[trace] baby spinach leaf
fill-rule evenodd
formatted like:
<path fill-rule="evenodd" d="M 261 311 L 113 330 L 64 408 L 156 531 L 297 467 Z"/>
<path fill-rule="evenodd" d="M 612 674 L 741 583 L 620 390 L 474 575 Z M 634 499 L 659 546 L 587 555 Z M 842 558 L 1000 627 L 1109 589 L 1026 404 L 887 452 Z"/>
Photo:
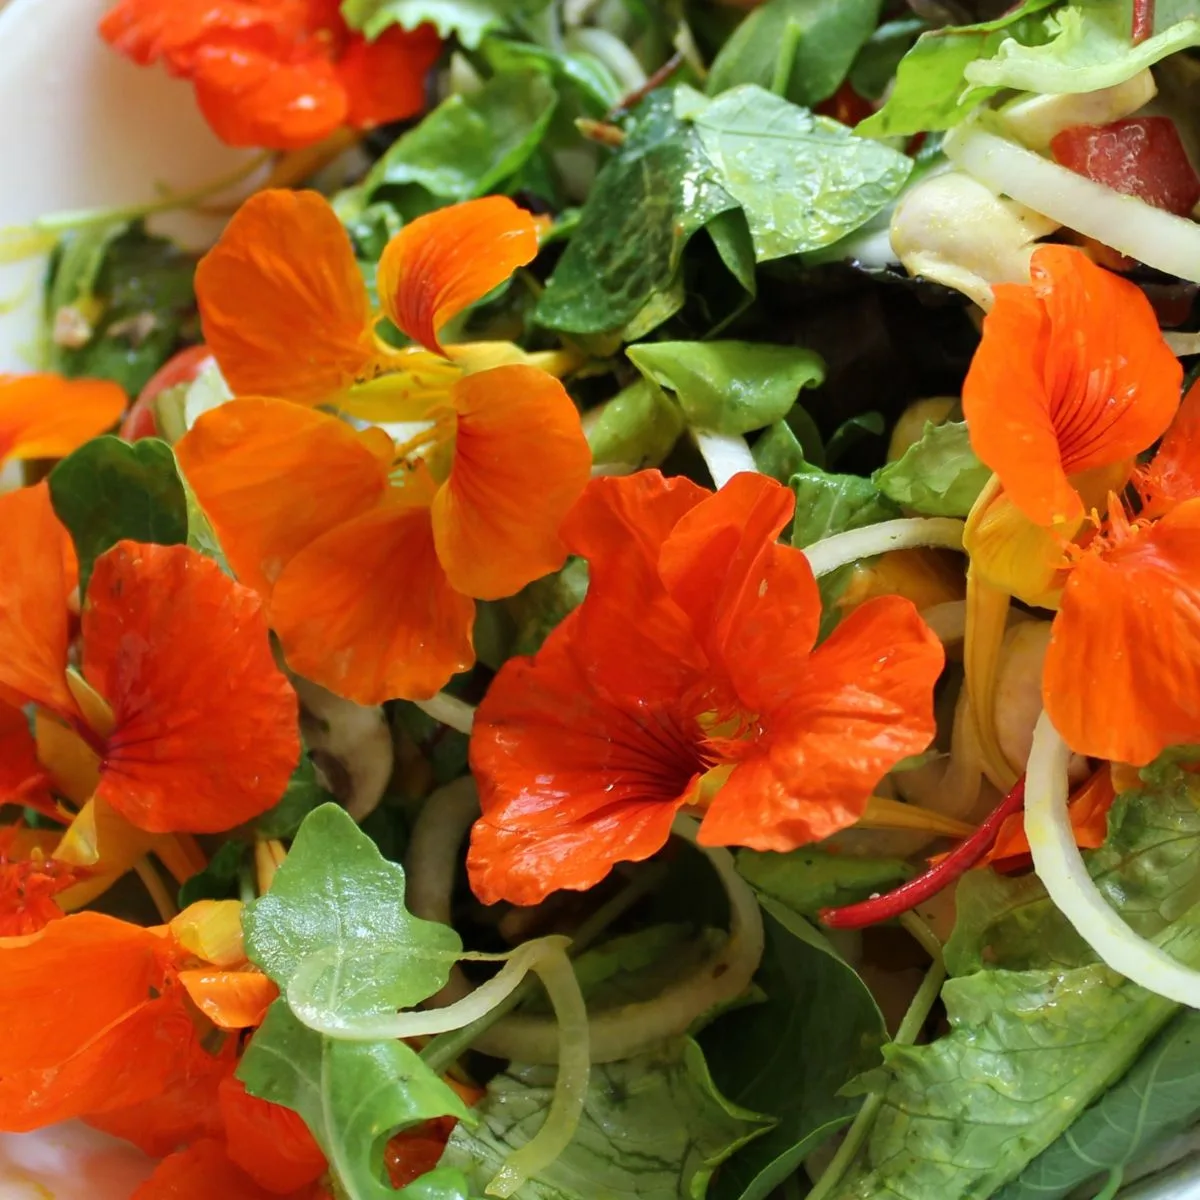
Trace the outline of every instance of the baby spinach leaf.
<path fill-rule="evenodd" d="M 670 287 L 688 240 L 716 216 L 737 206 L 724 186 L 717 170 L 705 155 L 695 128 L 675 115 L 672 92 L 659 90 L 651 94 L 638 109 L 623 142 L 595 180 L 577 228 L 535 311 L 536 320 L 550 328 L 569 333 L 594 334 L 620 329 L 630 322 L 655 296 Z"/>
<path fill-rule="evenodd" d="M 574 1138 L 557 1160 L 520 1189 L 523 1200 L 593 1200 L 600 1195 L 612 1200 L 703 1200 L 714 1171 L 734 1150 L 760 1136 L 771 1122 L 726 1100 L 714 1084 L 699 1046 L 690 1039 L 677 1039 L 652 1052 L 623 1061 L 593 1065 L 584 1112 Z M 526 1142 L 548 1108 L 554 1080 L 553 1068 L 513 1065 L 489 1084 L 487 1095 L 478 1107 L 480 1123 L 475 1130 L 457 1126 L 441 1163 L 461 1169 L 477 1188 L 487 1183 L 507 1155 Z"/>
<path fill-rule="evenodd" d="M 287 1107 L 302 1117 L 327 1158 L 345 1200 L 430 1200 L 469 1196 L 465 1180 L 456 1172 L 443 1172 L 439 1181 L 427 1175 L 422 1189 L 394 1191 L 383 1170 L 383 1145 L 395 1131 L 433 1117 L 450 1116 L 470 1120 L 471 1114 L 453 1090 L 421 1061 L 417 1053 L 401 1040 L 367 1043 L 327 1039 L 300 1024 L 282 999 L 275 1001 L 240 1062 L 237 1074 L 252 1095 Z M 430 1191 L 435 1182 L 446 1190 Z"/>
<path fill-rule="evenodd" d="M 928 1046 L 887 1046 L 885 1070 L 864 1083 L 886 1080 L 883 1106 L 872 1132 L 865 1159 L 836 1193 L 836 1200 L 895 1200 L 927 1196 L 947 1200 L 990 1196 L 1063 1133 L 1094 1098 L 1122 1076 L 1144 1045 L 1176 1011 L 1176 1005 L 1127 981 L 1105 966 L 1092 965 L 1065 970 L 990 970 L 948 981 L 942 992 L 951 1032 Z M 1178 924 L 1168 941 L 1170 952 L 1187 961 L 1200 960 L 1200 928 Z"/>
<path fill-rule="evenodd" d="M 574 87 L 596 116 L 602 116 L 620 101 L 624 92 L 608 68 L 599 58 L 583 51 L 552 50 L 536 44 L 516 41 L 503 37 L 488 37 L 481 46 L 483 56 L 498 74 L 533 70 L 540 71 Z"/>
<path fill-rule="evenodd" d="M 657 466 L 666 458 L 685 428 L 684 417 L 679 407 L 651 380 L 643 378 L 631 384 L 605 403 L 594 418 L 585 424 L 594 463 L 631 465 L 638 467 Z"/>
<path fill-rule="evenodd" d="M 306 752 L 301 758 L 279 802 L 255 820 L 254 826 L 256 834 L 263 838 L 290 838 L 294 836 L 307 816 L 319 806 L 333 801 L 333 796 L 318 781 L 311 759 Z"/>
<path fill-rule="evenodd" d="M 912 168 L 911 158 L 880 143 L 856 136 L 838 122 L 815 115 L 759 87 L 743 84 L 700 106 L 689 98 L 690 114 L 705 153 L 719 172 L 720 182 L 745 212 L 758 262 L 821 249 L 863 225 L 899 193 Z"/>
<path fill-rule="evenodd" d="M 802 548 L 837 533 L 900 517 L 900 509 L 870 479 L 855 475 L 830 473 L 806 463 L 792 476 L 791 485 L 796 495 L 796 511 L 791 544 Z"/>
<path fill-rule="evenodd" d="M 996 19 L 967 26 L 951 26 L 923 33 L 898 66 L 893 89 L 884 106 L 857 126 L 856 132 L 864 137 L 877 138 L 949 129 L 960 121 L 975 105 L 996 91 L 969 86 L 965 76 L 973 62 L 993 56 L 1007 39 L 1026 45 L 1036 45 L 1047 40 L 1046 22 L 1039 14 L 1057 0 L 1026 0 Z"/>
<path fill-rule="evenodd" d="M 79 561 L 81 594 L 85 595 L 95 559 L 123 539 L 165 545 L 187 543 L 189 532 L 188 498 L 170 445 L 151 437 L 130 444 L 113 435 L 107 435 L 91 440 L 60 462 L 49 475 L 50 498 L 56 513 L 71 535 Z"/>
<path fill-rule="evenodd" d="M 965 422 L 947 422 L 937 425 L 927 421 L 921 439 L 909 446 L 901 458 L 877 470 L 872 478 L 880 490 L 899 505 L 919 513 L 934 516 L 966 516 L 992 473 L 978 459 L 972 450 Z"/>
<path fill-rule="evenodd" d="M 185 881 L 179 889 L 179 905 L 181 909 L 199 900 L 236 898 L 238 894 L 238 884 L 242 868 L 251 850 L 247 842 L 231 839 L 218 848 L 205 868 Z"/>
<path fill-rule="evenodd" d="M 1103 847 L 1085 854 L 1089 871 L 1106 899 L 1141 936 L 1154 937 L 1200 902 L 1200 779 L 1172 764 L 1162 764 L 1143 773 L 1147 788 L 1120 795 L 1109 814 L 1109 837 Z M 1094 961 L 1093 955 L 1051 901 L 1035 876 L 1008 878 L 977 870 L 961 880 L 956 898 L 958 919 L 945 953 L 950 972 L 962 975 L 994 962 L 1016 969 L 1051 964 L 1071 967 Z"/>
<path fill-rule="evenodd" d="M 404 906 L 405 871 L 385 858 L 342 808 L 328 803 L 312 812 L 304 821 L 268 892 L 247 908 L 243 918 L 248 956 L 285 991 L 294 1010 L 298 1003 L 327 1019 L 349 1019 L 389 1013 L 415 1005 L 443 987 L 463 944 L 451 927 L 413 917 Z"/>
<path fill-rule="evenodd" d="M 867 987 L 818 932 L 788 908 L 770 899 L 763 900 L 768 945 L 756 981 L 766 994 L 766 1002 L 725 1014 L 700 1036 L 717 1086 L 735 1102 L 777 1118 L 776 1127 L 741 1150 L 722 1168 L 712 1192 L 714 1200 L 764 1200 L 814 1148 L 854 1116 L 858 1103 L 837 1094 L 852 1077 L 877 1065 L 886 1036 L 883 1019 Z"/>
<path fill-rule="evenodd" d="M 707 82 L 707 92 L 714 96 L 736 85 L 750 83 L 774 90 L 798 105 L 812 106 L 834 94 L 858 53 L 876 27 L 882 0 L 770 0 L 751 12 L 724 44 L 712 65 Z"/>
<path fill-rule="evenodd" d="M 533 654 L 539 649 L 552 630 L 582 602 L 588 586 L 588 567 L 586 559 L 571 557 L 558 572 L 534 581 L 506 603 L 516 623 L 516 633 L 512 648 L 512 654 Z"/>
<path fill-rule="evenodd" d="M 340 11 L 351 29 L 362 30 L 372 39 L 394 24 L 409 31 L 424 23 L 432 24 L 443 38 L 455 36 L 469 49 L 476 48 L 486 33 L 507 28 L 516 20 L 531 16 L 547 6 L 550 0 L 343 0 Z"/>
<path fill-rule="evenodd" d="M 849 73 L 850 84 L 859 95 L 870 100 L 877 100 L 883 96 L 895 75 L 899 62 L 912 46 L 918 36 L 928 28 L 927 22 L 917 17 L 905 17 L 886 22 L 875 29 L 859 52 Z"/>
<path fill-rule="evenodd" d="M 802 388 L 820 385 L 824 377 L 824 363 L 814 352 L 796 347 L 736 341 L 710 341 L 706 342 L 654 342 L 628 347 L 628 357 L 647 379 L 673 393 L 688 423 L 696 428 L 730 434 L 743 434 L 786 418 Z"/>
<path fill-rule="evenodd" d="M 367 200 L 390 199 L 411 216 L 442 203 L 458 202 L 494 191 L 521 168 L 538 147 L 554 113 L 558 95 L 544 73 L 535 69 L 497 75 L 474 94 L 450 96 L 411 130 L 399 138 L 373 167 L 363 182 Z"/>
<path fill-rule="evenodd" d="M 1058 1200 L 1100 1173 L 1119 1177 L 1123 1168 L 1157 1144 L 1195 1125 L 1200 1116 L 1200 1012 L 1186 1011 L 1179 1016 L 1148 1046 L 1134 1067 L 1076 1120 L 1065 1134 L 1027 1166 L 1020 1176 L 996 1193 L 996 1200 Z"/>
<path fill-rule="evenodd" d="M 114 380 L 134 397 L 179 345 L 184 332 L 195 320 L 196 309 L 192 281 L 196 260 L 169 240 L 148 235 L 140 224 L 119 225 L 67 235 L 53 259 L 47 294 L 47 320 L 52 328 L 72 309 L 83 321 L 75 338 L 51 340 L 48 367 L 69 377 L 87 376 Z"/>
<path fill-rule="evenodd" d="M 892 886 L 913 874 L 913 868 L 902 859 L 874 859 L 827 853 L 816 847 L 803 847 L 788 853 L 760 852 L 741 849 L 736 858 L 738 871 L 757 892 L 776 900 L 794 912 L 807 917 L 814 917 L 821 908 L 853 903 Z"/>
<path fill-rule="evenodd" d="M 1047 93 L 1081 93 L 1115 86 L 1169 55 L 1200 44 L 1200 8 L 1194 0 L 1164 0 L 1155 6 L 1154 35 L 1135 46 L 1130 42 L 1133 0 L 1079 0 L 1055 11 L 1045 22 L 1049 38 L 1027 45 L 1016 39 L 1003 41 L 993 56 L 968 63 L 963 71 L 968 82 L 978 87 L 1019 89 Z"/>

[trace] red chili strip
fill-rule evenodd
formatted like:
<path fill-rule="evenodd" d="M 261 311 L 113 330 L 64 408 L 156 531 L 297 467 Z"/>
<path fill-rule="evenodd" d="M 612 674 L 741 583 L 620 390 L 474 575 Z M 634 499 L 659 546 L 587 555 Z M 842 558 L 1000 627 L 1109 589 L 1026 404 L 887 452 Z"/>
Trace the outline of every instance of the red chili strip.
<path fill-rule="evenodd" d="M 1141 43 L 1151 36 L 1153 29 L 1155 9 L 1155 0 L 1133 0 L 1131 38 L 1134 45 Z"/>
<path fill-rule="evenodd" d="M 891 891 L 861 902 L 841 907 L 821 909 L 818 917 L 825 926 L 840 929 L 856 929 L 898 916 L 944 889 L 977 863 L 993 845 L 1005 820 L 1024 806 L 1025 782 L 1023 776 L 1005 797 L 972 834 L 934 866 Z"/>

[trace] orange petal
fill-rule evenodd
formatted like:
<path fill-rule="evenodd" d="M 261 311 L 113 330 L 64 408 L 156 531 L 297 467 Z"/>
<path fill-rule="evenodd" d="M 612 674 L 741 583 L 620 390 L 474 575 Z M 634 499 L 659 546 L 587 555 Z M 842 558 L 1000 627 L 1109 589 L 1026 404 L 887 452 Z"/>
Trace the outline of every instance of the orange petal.
<path fill-rule="evenodd" d="M 32 701 L 64 714 L 75 714 L 75 704 L 65 681 L 69 628 L 66 598 L 70 589 L 62 547 L 68 536 L 52 510 L 48 486 L 44 483 L 0 495 L 0 560 L 5 564 L 0 574 L 0 699 L 16 707 Z"/>
<path fill-rule="evenodd" d="M 659 572 L 671 598 L 687 613 L 698 641 L 704 645 L 710 660 L 727 670 L 743 700 L 752 710 L 775 704 L 793 692 L 795 676 L 806 669 L 808 656 L 816 640 L 821 616 L 821 600 L 809 562 L 800 550 L 776 544 L 776 539 L 793 514 L 794 496 L 791 490 L 762 475 L 743 472 L 679 519 L 660 551 Z"/>
<path fill-rule="evenodd" d="M 1200 693 L 1200 499 L 1183 503 L 1150 527 L 1132 530 L 1115 545 L 1097 548 L 1083 557 L 1068 577 L 1045 661 L 1042 689 L 1045 709 L 1059 733 L 1073 750 L 1084 755 L 1143 766 L 1169 746 L 1200 741 L 1200 714 L 1194 698 Z"/>
<path fill-rule="evenodd" d="M 995 286 L 995 305 L 984 321 L 984 334 L 963 387 L 963 405 L 976 454 L 996 472 L 1014 503 L 1033 521 L 1045 527 L 1078 520 L 1085 510 L 1068 476 L 1133 459 L 1163 432 L 1177 408 L 1182 368 L 1162 339 L 1153 310 L 1139 288 L 1091 263 L 1079 250 L 1062 246 L 1043 246 L 1032 256 L 1032 285 L 1002 284 Z"/>
<path fill-rule="evenodd" d="M 934 734 L 933 689 L 944 663 L 943 648 L 907 599 L 883 596 L 858 607 L 811 656 L 807 673 L 792 680 L 793 701 L 783 710 L 759 715 L 763 733 L 745 744 L 746 755 L 714 797 L 702 823 L 698 840 L 705 845 L 743 845 L 762 850 L 785 851 L 829 836 L 859 819 L 877 782 L 903 758 L 925 751 Z"/>
<path fill-rule="evenodd" d="M 483 816 L 474 824 L 467 864 L 472 890 L 485 903 L 535 904 L 558 889 L 586 890 L 603 879 L 617 862 L 645 860 L 667 842 L 672 821 L 704 766 L 688 731 L 680 729 L 670 702 L 645 700 L 641 693 L 609 699 L 609 680 L 587 665 L 597 647 L 582 637 L 578 612 L 564 620 L 533 659 L 510 659 L 497 675 L 478 709 L 471 744 L 471 767 L 478 782 Z"/>
<path fill-rule="evenodd" d="M 416 115 L 424 109 L 426 100 L 426 76 L 441 54 L 441 42 L 432 26 L 423 24 L 410 32 L 394 26 L 386 30 L 372 43 L 360 35 L 352 35 L 336 66 L 336 70 L 349 101 L 346 122 L 354 128 L 365 129 Z"/>
<path fill-rule="evenodd" d="M 35 374 L 23 376 L 0 375 L 0 459 L 62 458 L 90 439 L 101 434 L 116 424 L 127 404 L 126 393 L 116 384 L 108 381 L 88 379 L 69 380 L 53 374 Z"/>
<path fill-rule="evenodd" d="M 258 1184 L 276 1194 L 290 1193 L 311 1183 L 323 1175 L 327 1166 L 326 1160 L 301 1117 L 290 1109 L 249 1095 L 240 1080 L 231 1074 L 220 1084 L 219 1101 L 230 1159 Z"/>
<path fill-rule="evenodd" d="M 301 549 L 337 525 L 374 507 L 386 492 L 394 445 L 380 429 L 359 433 L 342 420 L 283 401 L 257 398 L 231 401 L 201 416 L 175 449 L 186 477 L 211 522 L 230 564 L 241 581 L 267 597 L 282 569 Z"/>
<path fill-rule="evenodd" d="M 376 704 L 393 697 L 424 698 L 433 695 L 455 674 L 473 664 L 472 629 L 475 603 L 452 588 L 436 555 L 429 509 L 389 503 L 332 529 L 291 560 L 275 586 L 270 605 L 270 623 L 280 637 L 288 663 L 296 672 L 341 696 L 365 704 Z"/>
<path fill-rule="evenodd" d="M 404 333 L 433 352 L 443 353 L 437 334 L 447 321 L 488 294 L 520 267 L 533 260 L 539 248 L 534 217 L 504 196 L 491 196 L 444 208 L 415 219 L 390 240 L 378 265 L 377 289 L 386 314 Z"/>
<path fill-rule="evenodd" d="M 236 394 L 276 396 L 312 405 L 329 400 L 349 387 L 375 356 L 368 298 L 349 238 L 327 201 L 316 192 L 269 190 L 252 195 L 233 216 L 216 245 L 199 263 L 194 280 L 205 337 L 230 387 Z"/>
<path fill-rule="evenodd" d="M 1144 516 L 1162 516 L 1173 507 L 1188 500 L 1200 497 L 1200 383 L 1195 383 L 1188 391 L 1154 458 L 1143 472 L 1138 485 L 1145 502 Z"/>
<path fill-rule="evenodd" d="M 83 617 L 83 674 L 113 707 L 117 730 L 106 740 L 102 779 L 96 795 L 141 828 L 154 832 L 214 832 L 229 829 L 265 811 L 280 799 L 299 757 L 298 704 L 294 691 L 274 662 L 259 597 L 224 574 L 217 564 L 185 546 L 144 545 L 123 541 L 96 560 Z"/>
<path fill-rule="evenodd" d="M 162 1157 L 195 1140 L 223 1135 L 223 1127 L 218 1099 L 218 1090 L 222 1080 L 229 1077 L 236 1064 L 236 1039 L 227 1039 L 219 1055 L 207 1053 L 194 1035 L 178 1046 L 171 1074 L 161 1091 L 138 1103 L 89 1117 L 87 1124 L 136 1145 L 151 1157 Z"/>
<path fill-rule="evenodd" d="M 591 456 L 574 404 L 559 381 L 533 368 L 513 365 L 464 377 L 453 386 L 452 397 L 458 415 L 452 472 L 433 501 L 432 520 L 438 556 L 454 589 L 481 599 L 497 599 L 514 593 L 531 581 L 559 568 L 567 554 L 558 532 L 563 519 L 581 494 L 590 476 Z"/>
<path fill-rule="evenodd" d="M 171 1155 L 160 1162 L 151 1177 L 132 1194 L 131 1200 L 212 1200 L 215 1196 L 225 1200 L 278 1200 L 277 1194 L 260 1187 L 229 1158 L 224 1145 L 216 1139 L 205 1139 Z"/>
<path fill-rule="evenodd" d="M 246 970 L 240 971 L 208 967 L 180 970 L 178 979 L 198 1009 L 219 1028 L 233 1030 L 257 1027 L 262 1021 L 269 1006 L 278 996 L 278 988 L 268 977 L 258 972 Z"/>
<path fill-rule="evenodd" d="M 309 52 L 256 45 L 256 39 L 245 38 L 234 41 L 226 39 L 199 45 L 190 55 L 190 71 L 200 112 L 218 137 L 229 145 L 294 151 L 320 142 L 346 122 L 349 97 L 332 63 L 319 51 Z"/>
<path fill-rule="evenodd" d="M 19 709 L 0 702 L 0 804 L 26 804 L 44 811 L 51 807 L 52 801 L 47 787 L 48 777 L 35 754 L 35 744 L 25 714 Z"/>

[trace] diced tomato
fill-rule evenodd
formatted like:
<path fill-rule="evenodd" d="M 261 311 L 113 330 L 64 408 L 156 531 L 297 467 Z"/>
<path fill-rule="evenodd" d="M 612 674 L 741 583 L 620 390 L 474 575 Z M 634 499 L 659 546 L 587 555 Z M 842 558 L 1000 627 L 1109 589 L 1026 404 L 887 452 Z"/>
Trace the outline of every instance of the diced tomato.
<path fill-rule="evenodd" d="M 873 114 L 875 110 L 871 102 L 858 94 L 846 79 L 834 95 L 816 106 L 815 112 L 832 118 L 845 125 L 852 127 Z"/>
<path fill-rule="evenodd" d="M 155 407 L 158 397 L 164 392 L 178 385 L 191 382 L 196 378 L 204 364 L 212 358 L 211 352 L 205 345 L 201 344 L 183 349 L 166 362 L 148 381 L 126 415 L 120 430 L 120 436 L 129 442 L 158 435 Z"/>
<path fill-rule="evenodd" d="M 1181 216 L 1189 214 L 1200 200 L 1200 181 L 1188 157 L 1173 121 L 1167 117 L 1151 116 L 1124 119 L 1105 126 L 1076 126 L 1059 133 L 1050 143 L 1055 160 L 1071 170 L 1124 194 L 1135 196 L 1150 204 Z"/>

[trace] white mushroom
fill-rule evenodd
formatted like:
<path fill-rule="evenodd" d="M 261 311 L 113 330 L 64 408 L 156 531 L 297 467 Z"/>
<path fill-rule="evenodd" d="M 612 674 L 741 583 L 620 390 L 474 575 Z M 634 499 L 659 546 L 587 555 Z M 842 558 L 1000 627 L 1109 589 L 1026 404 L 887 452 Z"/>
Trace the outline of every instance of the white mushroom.
<path fill-rule="evenodd" d="M 921 181 L 901 198 L 891 222 L 891 245 L 910 275 L 925 277 L 962 292 L 982 308 L 991 308 L 991 285 L 1000 282 L 1028 282 L 1030 261 L 1037 240 L 1058 229 L 1060 224 L 1016 202 L 996 196 L 988 187 L 959 171 L 947 171 Z"/>

